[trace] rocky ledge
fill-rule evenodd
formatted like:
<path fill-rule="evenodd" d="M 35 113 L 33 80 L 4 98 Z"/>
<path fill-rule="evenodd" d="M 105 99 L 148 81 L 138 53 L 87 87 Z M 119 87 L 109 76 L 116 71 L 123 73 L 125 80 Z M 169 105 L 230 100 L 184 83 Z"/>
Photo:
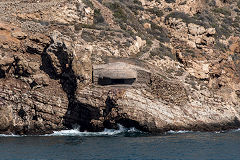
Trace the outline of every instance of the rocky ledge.
<path fill-rule="evenodd" d="M 159 133 L 171 130 L 193 130 L 210 131 L 231 129 L 240 127 L 240 67 L 239 63 L 240 45 L 240 18 L 240 1 L 235 0 L 231 1 L 214 0 L 210 1 L 194 0 L 179 1 L 175 0 L 154 0 L 150 1 L 140 0 L 113 1 L 109 0 L 44 0 L 34 1 L 7 0 L 0 3 L 0 134 L 45 134 L 79 125 L 81 131 L 101 131 L 105 128 L 117 128 L 119 123 L 126 127 L 134 127 L 145 132 Z"/>

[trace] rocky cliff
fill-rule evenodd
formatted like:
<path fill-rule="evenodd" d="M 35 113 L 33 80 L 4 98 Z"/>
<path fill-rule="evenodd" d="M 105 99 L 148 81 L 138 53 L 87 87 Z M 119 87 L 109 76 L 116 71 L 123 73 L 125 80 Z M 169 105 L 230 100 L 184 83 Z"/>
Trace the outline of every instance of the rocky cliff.
<path fill-rule="evenodd" d="M 117 128 L 117 124 L 121 124 L 127 127 L 132 127 L 149 132 L 160 132 L 183 129 L 208 131 L 229 129 L 240 127 L 240 55 L 240 0 L 119 0 L 115 1 L 109 0 L 33 0 L 29 1 L 11 0 L 0 1 L 0 133 L 29 134 L 43 134 L 80 125 L 80 130 L 100 131 L 106 128 Z"/>

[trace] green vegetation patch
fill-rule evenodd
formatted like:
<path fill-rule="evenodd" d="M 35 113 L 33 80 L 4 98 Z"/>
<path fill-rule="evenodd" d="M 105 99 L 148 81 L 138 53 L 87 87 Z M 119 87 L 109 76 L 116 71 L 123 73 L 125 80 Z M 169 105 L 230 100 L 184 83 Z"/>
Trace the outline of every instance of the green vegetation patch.
<path fill-rule="evenodd" d="M 93 9 L 94 9 L 94 7 L 91 1 L 89 0 L 82 0 L 83 3 Z"/>
<path fill-rule="evenodd" d="M 183 22 L 188 23 L 186 24 L 193 23 L 199 25 L 204 26 L 204 23 L 195 19 L 195 17 L 191 17 L 187 14 L 186 14 L 183 12 L 179 12 L 175 11 L 177 12 L 172 12 L 165 17 L 165 22 L 169 20 L 170 17 L 180 19 L 182 19 Z"/>
<path fill-rule="evenodd" d="M 220 40 L 217 40 L 214 47 L 219 50 L 223 52 L 225 52 L 227 50 L 227 46 L 220 42 L 218 41 Z"/>
<path fill-rule="evenodd" d="M 152 8 L 145 10 L 151 13 L 154 14 L 159 17 L 162 17 L 164 13 L 158 8 L 156 7 Z"/>
<path fill-rule="evenodd" d="M 174 60 L 176 60 L 176 55 L 172 53 L 170 48 L 167 47 L 160 43 L 159 42 L 159 47 L 154 49 L 151 51 L 150 52 L 151 54 L 150 55 L 151 57 L 158 56 L 161 58 L 165 58 L 165 56 L 166 56 Z"/>
<path fill-rule="evenodd" d="M 190 56 L 194 58 L 194 57 L 198 57 L 197 56 L 196 52 L 190 49 L 187 49 L 185 50 L 181 53 L 185 56 L 184 57 Z"/>
<path fill-rule="evenodd" d="M 123 8 L 124 7 L 120 6 L 122 5 L 116 2 L 112 3 L 109 3 L 105 4 L 107 7 L 113 11 L 113 15 L 116 19 L 120 21 L 125 22 L 127 21 L 127 17 L 128 17 Z"/>
<path fill-rule="evenodd" d="M 104 23 L 105 20 L 104 19 L 102 15 L 101 14 L 100 9 L 94 9 L 94 24 Z"/>
<path fill-rule="evenodd" d="M 95 36 L 94 33 L 89 32 L 85 30 L 83 30 L 82 33 L 81 38 L 82 36 L 82 40 L 83 39 L 87 42 L 93 42 L 97 40 L 96 34 Z"/>
<path fill-rule="evenodd" d="M 154 35 L 152 36 L 161 42 L 170 42 L 170 38 L 169 38 L 167 30 L 162 27 L 157 25 L 157 24 L 150 22 L 151 24 L 151 29 L 148 29 L 148 33 L 152 35 Z"/>
<path fill-rule="evenodd" d="M 176 3 L 176 0 L 165 0 L 166 3 Z"/>
<path fill-rule="evenodd" d="M 226 16 L 231 16 L 231 11 L 230 11 L 226 8 L 215 8 L 214 7 L 213 12 L 225 15 Z"/>
<path fill-rule="evenodd" d="M 143 25 L 139 23 L 137 16 L 128 8 L 129 4 L 134 4 L 129 0 L 125 0 L 127 1 L 125 2 L 120 3 L 120 2 L 107 3 L 103 4 L 113 11 L 114 20 L 119 24 L 119 25 L 124 33 L 125 34 L 130 36 L 134 38 L 134 37 L 139 36 L 143 39 L 146 39 L 144 30 Z M 130 3 L 127 5 L 121 3 L 126 3 L 128 2 Z M 137 34 L 134 33 L 134 29 L 137 33 Z M 130 26 L 132 27 L 129 27 Z"/>
<path fill-rule="evenodd" d="M 238 34 L 236 31 L 239 29 L 239 25 L 238 16 L 236 17 L 234 21 L 233 20 L 231 16 L 227 16 L 223 17 L 219 16 L 219 14 L 213 14 L 213 13 L 206 10 L 205 10 L 200 13 L 194 15 L 195 20 L 201 22 L 205 28 L 215 28 L 216 30 L 215 38 L 220 38 L 224 35 L 227 38 L 233 34 Z"/>
<path fill-rule="evenodd" d="M 138 0 L 133 0 L 133 3 L 138 5 L 142 5 L 142 3 Z"/>

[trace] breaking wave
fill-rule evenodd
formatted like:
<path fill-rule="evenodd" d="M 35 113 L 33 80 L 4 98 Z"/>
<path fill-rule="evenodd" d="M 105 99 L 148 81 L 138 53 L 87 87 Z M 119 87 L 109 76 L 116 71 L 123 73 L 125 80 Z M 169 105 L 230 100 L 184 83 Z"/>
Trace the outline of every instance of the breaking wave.
<path fill-rule="evenodd" d="M 140 131 L 134 128 L 126 128 L 121 125 L 117 125 L 119 126 L 119 129 L 118 130 L 112 129 L 105 129 L 104 131 L 100 132 L 81 132 L 80 133 L 79 128 L 69 130 L 55 131 L 53 132 L 55 133 L 43 135 L 46 136 L 112 136 L 119 135 L 125 133 L 141 133 Z"/>
<path fill-rule="evenodd" d="M 117 125 L 119 126 L 119 129 L 118 130 L 112 129 L 105 129 L 104 131 L 100 132 L 81 132 L 79 131 L 79 127 L 74 128 L 76 129 L 67 130 L 55 131 L 51 134 L 39 135 L 31 135 L 34 136 L 42 136 L 46 137 L 51 136 L 76 136 L 89 137 L 94 136 L 92 137 L 101 136 L 116 136 L 120 135 L 129 136 L 150 135 L 152 135 L 144 132 L 140 131 L 135 128 L 126 128 L 121 125 Z M 171 130 L 167 132 L 164 133 L 171 134 L 180 134 L 189 133 L 193 133 L 194 131 L 183 130 L 175 131 Z M 30 135 L 16 135 L 12 134 L 8 135 L 4 134 L 0 134 L 0 137 L 21 137 L 32 136 Z M 218 131 L 214 132 L 217 134 L 219 133 L 234 132 L 240 132 L 240 128 L 234 130 L 219 132 Z"/>
<path fill-rule="evenodd" d="M 199 132 L 197 131 L 183 130 L 175 131 L 171 130 L 165 133 L 172 134 L 181 134 L 188 133 Z M 229 130 L 221 131 L 216 131 L 213 133 L 219 134 L 220 133 L 235 132 L 240 132 L 240 128 L 238 129 Z"/>
<path fill-rule="evenodd" d="M 194 131 L 183 130 L 175 131 L 171 130 L 166 133 L 173 134 L 177 134 L 190 133 Z"/>
<path fill-rule="evenodd" d="M 240 128 L 235 130 L 233 131 L 235 132 L 240 132 Z"/>
<path fill-rule="evenodd" d="M 79 131 L 79 127 L 75 127 L 75 129 L 67 130 L 55 131 L 51 134 L 39 135 L 31 135 L 34 136 L 46 136 L 44 137 L 51 136 L 115 136 L 119 135 L 124 134 L 128 136 L 129 134 L 144 133 L 134 128 L 126 128 L 121 125 L 118 125 L 119 129 L 115 130 L 116 129 L 105 129 L 104 131 L 100 132 L 81 132 Z M 0 137 L 25 137 L 30 135 L 16 135 L 12 134 L 8 135 L 4 134 L 0 134 Z"/>
<path fill-rule="evenodd" d="M 8 134 L 0 134 L 0 137 L 23 137 L 20 135 L 16 135 L 12 134 L 6 135 Z"/>

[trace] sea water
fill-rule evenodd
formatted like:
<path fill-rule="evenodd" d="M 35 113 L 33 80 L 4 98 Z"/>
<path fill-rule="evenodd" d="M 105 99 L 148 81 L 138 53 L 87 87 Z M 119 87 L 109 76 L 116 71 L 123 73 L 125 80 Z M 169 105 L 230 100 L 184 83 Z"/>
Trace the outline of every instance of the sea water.
<path fill-rule="evenodd" d="M 77 129 L 73 130 L 67 130 L 55 132 L 52 134 L 40 136 L 27 136 L 5 135 L 0 135 L 0 159 L 7 160 L 82 160 L 80 159 L 87 160 L 240 160 L 240 130 L 235 130 L 224 132 L 202 132 L 180 131 L 176 132 L 172 131 L 158 135 L 152 135 L 141 132 L 133 128 L 127 129 L 120 126 L 119 130 L 106 130 L 102 132 L 79 132 Z"/>

